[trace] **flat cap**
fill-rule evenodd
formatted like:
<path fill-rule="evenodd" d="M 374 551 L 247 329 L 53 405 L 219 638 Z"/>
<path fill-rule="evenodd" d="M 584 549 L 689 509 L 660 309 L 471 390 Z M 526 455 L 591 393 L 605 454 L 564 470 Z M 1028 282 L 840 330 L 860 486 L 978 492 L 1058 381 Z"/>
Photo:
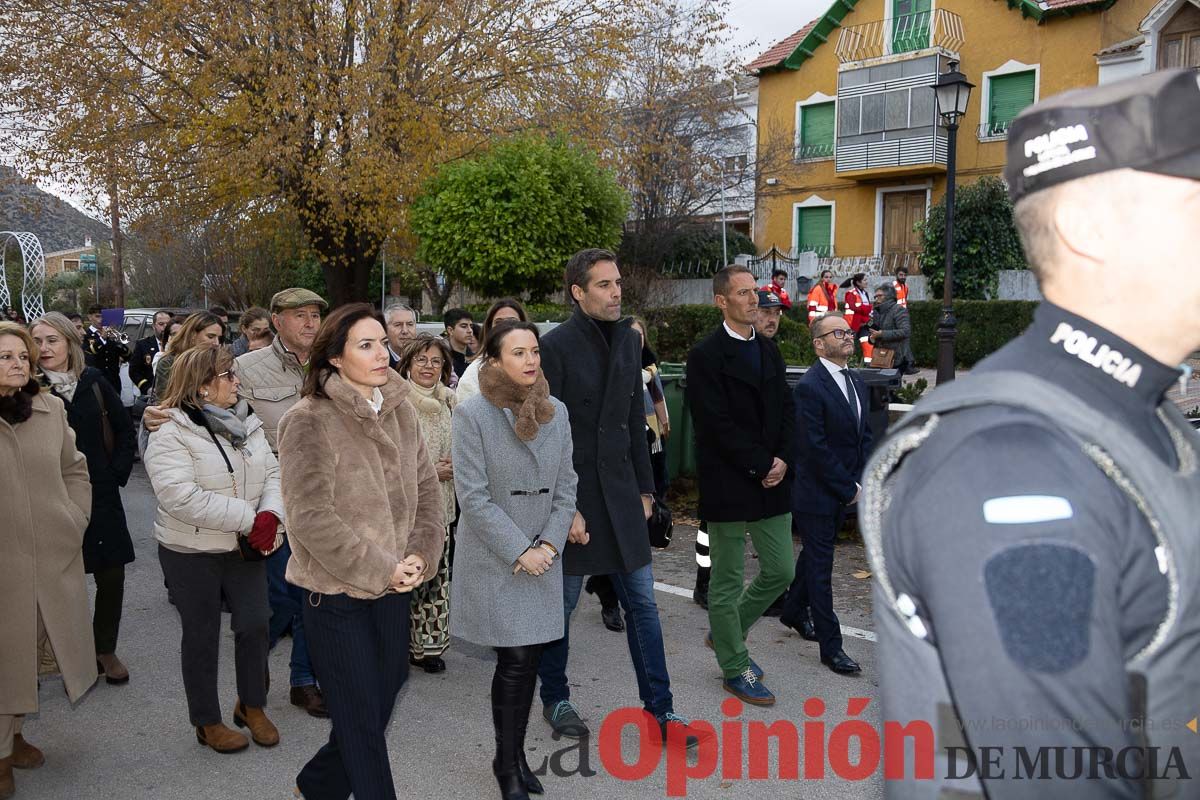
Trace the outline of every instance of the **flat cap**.
<path fill-rule="evenodd" d="M 270 308 L 272 312 L 288 309 L 298 308 L 310 305 L 317 305 L 323 310 L 328 309 L 328 304 L 321 296 L 310 290 L 304 288 L 294 287 L 281 290 L 271 298 Z"/>
<path fill-rule="evenodd" d="M 1005 177 L 1013 202 L 1031 194 L 1071 180 L 1122 168 L 1200 180 L 1200 71 L 1179 69 L 1159 72 L 1110 84 L 1065 92 L 1026 108 L 1013 122 L 1008 133 Z"/>

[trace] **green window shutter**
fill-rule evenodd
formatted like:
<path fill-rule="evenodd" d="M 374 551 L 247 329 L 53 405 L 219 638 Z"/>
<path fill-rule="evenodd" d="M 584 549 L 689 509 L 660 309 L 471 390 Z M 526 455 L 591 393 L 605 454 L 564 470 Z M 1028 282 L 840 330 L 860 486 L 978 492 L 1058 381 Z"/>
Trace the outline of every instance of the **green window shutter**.
<path fill-rule="evenodd" d="M 1035 75 L 1033 71 L 993 77 L 989 79 L 988 135 L 1000 136 L 1006 133 L 1011 122 L 1023 109 L 1034 102 Z"/>
<path fill-rule="evenodd" d="M 830 102 L 801 107 L 801 136 L 800 159 L 830 157 L 834 155 L 835 103 Z"/>
<path fill-rule="evenodd" d="M 797 228 L 797 252 L 807 252 L 812 251 L 821 256 L 832 256 L 831 248 L 832 232 L 832 206 L 827 206 L 798 209 Z"/>
<path fill-rule="evenodd" d="M 930 47 L 931 13 L 931 0 L 892 0 L 892 53 L 902 53 Z"/>

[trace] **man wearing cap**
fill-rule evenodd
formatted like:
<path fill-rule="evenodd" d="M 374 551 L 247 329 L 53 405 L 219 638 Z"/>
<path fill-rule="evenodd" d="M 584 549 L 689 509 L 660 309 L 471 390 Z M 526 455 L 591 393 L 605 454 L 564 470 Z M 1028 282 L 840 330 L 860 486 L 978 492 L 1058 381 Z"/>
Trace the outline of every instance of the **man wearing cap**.
<path fill-rule="evenodd" d="M 241 383 L 240 394 L 247 399 L 263 423 L 264 431 L 273 451 L 277 449 L 277 430 L 281 418 L 299 399 L 312 344 L 320 326 L 321 314 L 327 307 L 326 301 L 314 292 L 301 288 L 289 288 L 275 294 L 270 305 L 272 322 L 277 334 L 270 346 L 244 354 L 236 359 L 235 368 Z M 302 591 L 285 580 L 284 575 L 291 551 L 285 537 L 285 544 L 267 559 L 268 586 L 272 617 L 270 625 L 270 643 L 272 647 L 290 627 L 293 639 L 290 666 L 290 702 L 317 717 L 329 717 L 324 701 L 313 674 L 304 632 L 301 612 Z"/>
<path fill-rule="evenodd" d="M 1200 774 L 1200 735 L 1195 733 L 1200 661 L 1200 439 L 1164 393 L 1188 371 L 1177 366 L 1200 346 L 1200 137 L 1200 77 L 1179 69 L 1059 95 L 1027 109 L 1011 124 L 1005 173 L 1025 251 L 1045 298 L 1027 331 L 962 378 L 922 399 L 875 454 L 864 473 L 860 521 L 873 569 L 884 719 L 901 723 L 922 719 L 932 726 L 931 780 L 914 780 L 922 756 L 907 753 L 903 779 L 886 784 L 886 797 L 1091 798 L 1192 797 Z M 1135 282 L 1173 287 L 1175 303 L 1151 308 L 1125 302 L 1122 288 Z"/>

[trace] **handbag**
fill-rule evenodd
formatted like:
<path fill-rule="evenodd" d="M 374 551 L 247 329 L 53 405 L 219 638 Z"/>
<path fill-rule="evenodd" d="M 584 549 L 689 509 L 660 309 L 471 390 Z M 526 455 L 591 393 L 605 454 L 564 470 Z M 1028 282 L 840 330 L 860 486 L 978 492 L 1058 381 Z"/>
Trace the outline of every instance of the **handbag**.
<path fill-rule="evenodd" d="M 872 351 L 870 368 L 879 369 L 889 369 L 894 368 L 896 352 L 894 348 L 883 345 L 876 344 Z"/>
<path fill-rule="evenodd" d="M 651 515 L 647 522 L 648 526 L 650 545 L 656 548 L 665 549 L 670 545 L 673 531 L 673 524 L 672 513 L 669 507 L 656 496 L 653 500 Z"/>

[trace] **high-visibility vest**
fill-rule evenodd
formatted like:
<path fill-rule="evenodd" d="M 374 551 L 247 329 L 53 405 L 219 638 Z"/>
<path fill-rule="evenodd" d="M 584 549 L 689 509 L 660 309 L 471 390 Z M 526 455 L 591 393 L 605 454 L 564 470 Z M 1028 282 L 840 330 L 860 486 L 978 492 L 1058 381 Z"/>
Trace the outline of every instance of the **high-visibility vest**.
<path fill-rule="evenodd" d="M 895 281 L 894 285 L 898 305 L 906 308 L 909 291 L 907 285 Z"/>
<path fill-rule="evenodd" d="M 818 282 L 808 294 L 808 318 L 810 322 L 821 315 L 831 312 L 836 312 L 837 308 L 836 292 L 837 288 L 836 284 Z"/>
<path fill-rule="evenodd" d="M 784 308 L 789 311 L 792 306 L 792 302 L 785 288 L 772 281 L 762 286 L 760 290 L 764 290 L 772 292 L 777 295 Z"/>
<path fill-rule="evenodd" d="M 852 288 L 846 291 L 844 299 L 844 315 L 847 322 L 853 331 L 857 332 L 870 321 L 872 306 L 864 291 Z"/>

